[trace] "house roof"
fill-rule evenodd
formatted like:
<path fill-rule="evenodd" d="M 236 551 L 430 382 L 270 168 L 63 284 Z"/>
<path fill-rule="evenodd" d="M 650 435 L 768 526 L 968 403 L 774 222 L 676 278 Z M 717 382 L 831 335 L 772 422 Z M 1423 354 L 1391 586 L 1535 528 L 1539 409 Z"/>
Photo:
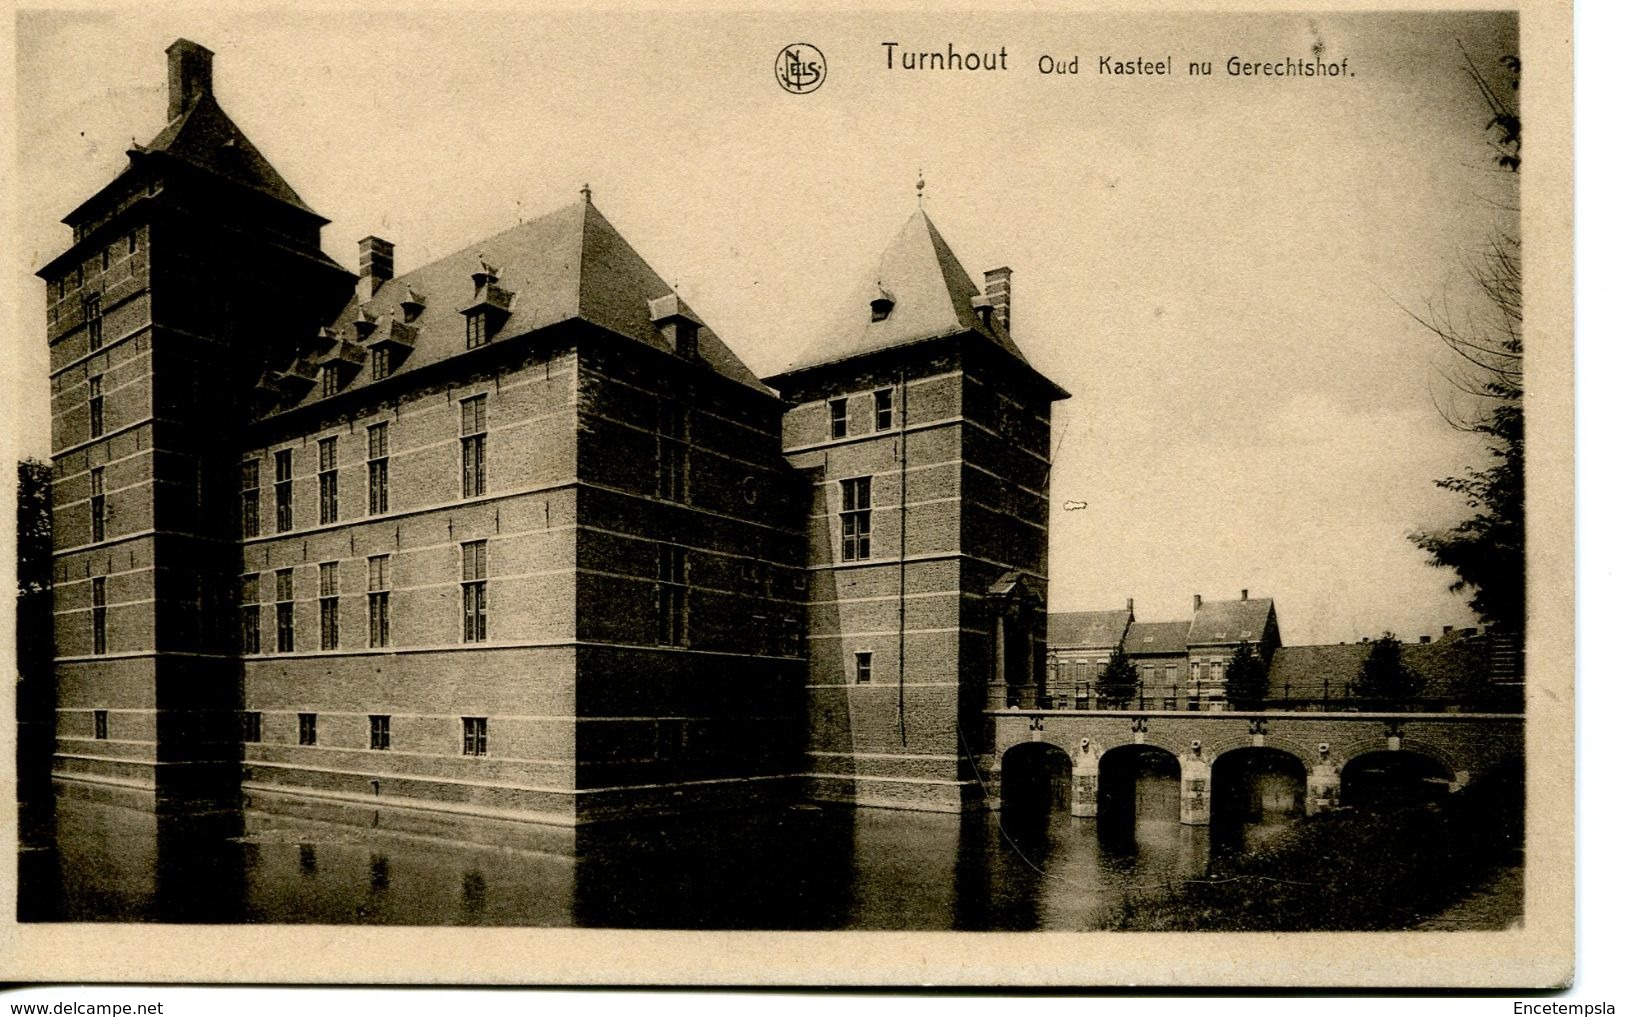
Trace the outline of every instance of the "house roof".
<path fill-rule="evenodd" d="M 1130 656 L 1164 654 L 1185 654 L 1188 645 L 1187 638 L 1192 623 L 1186 621 L 1165 622 L 1135 622 L 1128 626 L 1124 639 L 1125 650 Z"/>
<path fill-rule="evenodd" d="M 1062 612 L 1050 613 L 1047 620 L 1048 644 L 1049 649 L 1084 648 L 1115 648 L 1122 640 L 1131 620 L 1131 612 L 1125 609 L 1087 612 Z"/>
<path fill-rule="evenodd" d="M 877 266 L 859 282 L 851 296 L 840 305 L 831 322 L 783 374 L 788 374 L 934 338 L 966 332 L 979 333 L 1025 364 L 1026 360 L 996 316 L 985 326 L 971 303 L 980 292 L 924 210 L 916 210 L 883 253 Z M 894 302 L 889 314 L 881 321 L 871 321 L 871 302 L 878 292 Z"/>
<path fill-rule="evenodd" d="M 221 108 L 212 93 L 205 91 L 197 96 L 183 112 L 172 120 L 146 145 L 135 145 L 129 151 L 130 161 L 118 176 L 123 177 L 142 160 L 153 156 L 172 158 L 280 201 L 324 222 L 328 221 L 310 208 Z M 72 225 L 107 192 L 105 188 L 81 204 L 62 221 Z"/>
<path fill-rule="evenodd" d="M 354 323 L 363 312 L 373 317 L 375 334 L 386 332 L 395 323 L 408 324 L 402 304 L 411 294 L 424 308 L 409 325 L 417 330 L 412 350 L 390 377 L 456 356 L 466 351 L 466 318 L 461 311 L 474 301 L 473 275 L 487 265 L 497 270 L 499 286 L 511 294 L 507 316 L 489 339 L 493 344 L 571 319 L 589 322 L 655 349 L 676 352 L 651 319 L 651 301 L 674 293 L 586 197 L 574 204 L 520 224 L 455 253 L 384 282 L 369 301 L 352 298 L 330 327 L 343 339 L 360 342 Z M 698 331 L 698 358 L 718 373 L 758 391 L 771 392 L 702 321 Z M 340 393 L 374 384 L 368 371 L 358 371 Z M 315 386 L 293 405 L 306 405 L 323 400 Z"/>
<path fill-rule="evenodd" d="M 1273 606 L 1272 598 L 1253 598 L 1245 600 L 1205 601 L 1195 610 L 1189 633 L 1189 643 L 1198 644 L 1255 642 L 1262 638 Z"/>
<path fill-rule="evenodd" d="M 1284 646 L 1277 650 L 1270 664 L 1270 696 L 1278 698 L 1290 695 L 1296 698 L 1314 695 L 1325 688 L 1336 698 L 1358 678 L 1361 668 L 1371 652 L 1372 642 L 1330 645 Z M 1469 699 L 1489 676 L 1489 647 L 1487 639 L 1466 638 L 1428 644 L 1408 643 L 1400 645 L 1401 662 L 1423 677 L 1422 698 Z"/>

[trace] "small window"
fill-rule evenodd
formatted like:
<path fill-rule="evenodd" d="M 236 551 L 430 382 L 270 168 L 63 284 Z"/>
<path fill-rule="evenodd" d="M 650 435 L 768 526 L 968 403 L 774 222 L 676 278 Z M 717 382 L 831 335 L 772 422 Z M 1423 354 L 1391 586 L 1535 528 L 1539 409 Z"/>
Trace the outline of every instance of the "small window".
<path fill-rule="evenodd" d="M 893 425 L 893 389 L 886 388 L 874 392 L 874 411 L 875 427 L 877 431 L 889 430 Z"/>
<path fill-rule="evenodd" d="M 830 426 L 830 438 L 841 438 L 847 435 L 847 402 L 845 398 L 831 400 L 829 404 Z"/>
<path fill-rule="evenodd" d="M 319 439 L 318 444 L 319 474 L 319 520 L 321 524 L 329 524 L 339 521 L 339 503 L 336 437 Z"/>
<path fill-rule="evenodd" d="M 871 477 L 860 477 L 840 481 L 841 491 L 842 561 L 868 560 L 871 555 Z"/>
<path fill-rule="evenodd" d="M 298 744 L 305 746 L 313 746 L 317 744 L 317 714 L 300 712 L 298 716 Z"/>
<path fill-rule="evenodd" d="M 293 528 L 292 449 L 282 449 L 274 454 L 275 474 L 276 526 L 278 532 L 285 532 Z"/>
<path fill-rule="evenodd" d="M 368 426 L 368 462 L 369 484 L 368 507 L 369 514 L 375 515 L 387 512 L 389 508 L 389 459 L 388 422 Z"/>
<path fill-rule="evenodd" d="M 339 369 L 337 364 L 324 364 L 321 368 L 320 376 L 321 386 L 321 396 L 328 397 L 336 395 L 339 390 Z"/>
<path fill-rule="evenodd" d="M 386 715 L 370 715 L 369 720 L 369 748 L 373 750 L 386 750 L 390 748 L 390 717 Z"/>
<path fill-rule="evenodd" d="M 470 756 L 487 756 L 487 718 L 481 717 L 463 717 L 462 721 L 463 737 L 463 754 Z"/>
<path fill-rule="evenodd" d="M 107 653 L 107 615 L 106 582 L 105 577 L 92 578 L 92 652 L 99 655 Z"/>
<path fill-rule="evenodd" d="M 464 642 L 484 642 L 487 637 L 487 543 L 483 540 L 462 544 Z"/>
<path fill-rule="evenodd" d="M 855 681 L 860 684 L 872 682 L 873 664 L 873 653 L 868 651 L 861 651 L 854 654 L 855 662 Z"/>
<path fill-rule="evenodd" d="M 100 437 L 104 432 L 103 377 L 98 375 L 88 378 L 89 402 L 89 436 L 93 438 Z"/>
<path fill-rule="evenodd" d="M 82 309 L 88 337 L 89 347 L 92 351 L 100 349 L 103 344 L 103 324 L 101 316 L 101 294 L 88 294 L 82 298 Z"/>
<path fill-rule="evenodd" d="M 138 249 L 138 235 L 133 232 L 127 236 L 127 254 L 135 254 Z"/>
<path fill-rule="evenodd" d="M 105 467 L 95 467 L 90 470 L 90 488 L 91 540 L 98 543 L 106 539 L 106 523 L 107 519 L 105 485 Z"/>
<path fill-rule="evenodd" d="M 380 344 L 372 347 L 370 352 L 371 372 L 372 380 L 377 381 L 386 378 L 390 372 L 391 367 L 389 350 L 386 345 Z"/>
<path fill-rule="evenodd" d="M 245 461 L 241 465 L 241 512 L 242 530 L 244 537 L 255 537 L 259 535 L 260 525 L 259 518 L 260 496 L 260 460 L 254 459 Z"/>
<path fill-rule="evenodd" d="M 106 273 L 109 269 L 111 256 L 110 249 L 104 249 L 101 253 L 101 270 Z"/>
<path fill-rule="evenodd" d="M 486 489 L 486 396 L 478 395 L 461 401 L 462 461 L 462 491 L 465 498 L 483 495 Z"/>
<path fill-rule="evenodd" d="M 96 740 L 107 740 L 109 736 L 108 733 L 108 711 L 104 709 L 99 709 L 94 711 L 94 736 Z"/>
<path fill-rule="evenodd" d="M 275 578 L 277 641 L 276 651 L 280 653 L 294 652 L 294 634 L 293 572 L 291 568 L 277 570 Z"/>
<path fill-rule="evenodd" d="M 242 576 L 241 584 L 240 606 L 241 628 L 241 642 L 242 652 L 246 654 L 256 654 L 260 652 L 260 634 L 261 618 L 259 573 Z"/>
<path fill-rule="evenodd" d="M 244 711 L 241 716 L 243 739 L 245 743 L 259 743 L 262 739 L 262 713 L 257 711 Z"/>

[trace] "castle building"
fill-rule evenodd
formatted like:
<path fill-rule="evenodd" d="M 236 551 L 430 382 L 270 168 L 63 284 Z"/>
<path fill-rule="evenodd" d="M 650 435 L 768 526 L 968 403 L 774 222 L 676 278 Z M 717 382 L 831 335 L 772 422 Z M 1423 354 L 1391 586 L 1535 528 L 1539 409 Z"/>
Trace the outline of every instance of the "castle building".
<path fill-rule="evenodd" d="M 57 727 L 53 772 L 60 781 L 128 792 L 155 804 L 202 795 L 376 803 L 570 823 L 786 796 L 955 811 L 982 805 L 973 761 L 990 740 L 983 711 L 1044 676 L 1050 404 L 1067 395 L 1028 364 L 1010 336 L 1010 270 L 995 270 L 977 288 L 922 209 L 908 221 L 827 335 L 786 373 L 759 380 L 601 214 L 585 187 L 577 202 L 398 276 L 391 243 L 366 237 L 353 274 L 322 253 L 322 219 L 272 168 L 214 100 L 210 51 L 183 39 L 169 47 L 169 123 L 113 181 L 67 216 L 74 244 L 43 267 L 51 354 Z"/>

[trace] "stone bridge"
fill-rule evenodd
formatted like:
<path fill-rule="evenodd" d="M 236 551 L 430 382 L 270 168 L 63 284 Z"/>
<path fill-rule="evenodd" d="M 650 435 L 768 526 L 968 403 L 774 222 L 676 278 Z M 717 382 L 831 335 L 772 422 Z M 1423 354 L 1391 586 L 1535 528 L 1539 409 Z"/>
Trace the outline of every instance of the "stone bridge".
<path fill-rule="evenodd" d="M 1086 817 L 1098 815 L 1101 762 L 1124 747 L 1141 746 L 1165 752 L 1179 763 L 1181 821 L 1192 826 L 1210 823 L 1214 766 L 1231 754 L 1270 749 L 1296 759 L 1303 769 L 1304 811 L 1312 813 L 1338 805 L 1344 767 L 1377 753 L 1405 753 L 1431 761 L 1454 792 L 1478 773 L 1500 763 L 1522 761 L 1524 748 L 1524 719 L 1521 714 L 1264 711 L 1257 712 L 1091 711 L 1006 709 L 987 712 L 994 725 L 994 753 L 984 761 L 990 776 L 991 807 L 996 807 L 1007 768 L 1059 751 L 1070 761 L 1072 815 Z"/>

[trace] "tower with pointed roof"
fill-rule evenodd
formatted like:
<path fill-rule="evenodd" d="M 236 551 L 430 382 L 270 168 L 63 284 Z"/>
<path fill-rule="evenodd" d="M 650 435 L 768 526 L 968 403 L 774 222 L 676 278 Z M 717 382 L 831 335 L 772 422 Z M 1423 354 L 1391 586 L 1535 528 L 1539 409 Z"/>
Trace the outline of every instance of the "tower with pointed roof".
<path fill-rule="evenodd" d="M 212 53 L 180 39 L 169 48 L 168 124 L 149 144 L 132 146 L 122 173 L 65 217 L 74 243 L 37 272 L 47 288 L 53 423 L 57 710 L 55 773 L 128 787 L 154 800 L 232 786 L 236 779 L 239 667 L 235 649 L 237 439 L 244 422 L 240 408 L 257 372 L 284 336 L 311 328 L 341 303 L 354 278 L 321 252 L 322 218 L 308 207 L 219 107 L 212 90 Z"/>
<path fill-rule="evenodd" d="M 784 450 L 813 492 L 807 517 L 809 602 L 807 706 L 809 780 L 815 797 L 871 804 L 955 811 L 985 805 L 985 708 L 1043 700 L 1051 405 L 1068 394 L 1030 365 L 1010 334 L 1010 269 L 993 269 L 977 287 L 922 207 L 914 213 L 837 313 L 833 327 L 788 370 L 768 380 L 791 405 L 784 418 Z"/>

